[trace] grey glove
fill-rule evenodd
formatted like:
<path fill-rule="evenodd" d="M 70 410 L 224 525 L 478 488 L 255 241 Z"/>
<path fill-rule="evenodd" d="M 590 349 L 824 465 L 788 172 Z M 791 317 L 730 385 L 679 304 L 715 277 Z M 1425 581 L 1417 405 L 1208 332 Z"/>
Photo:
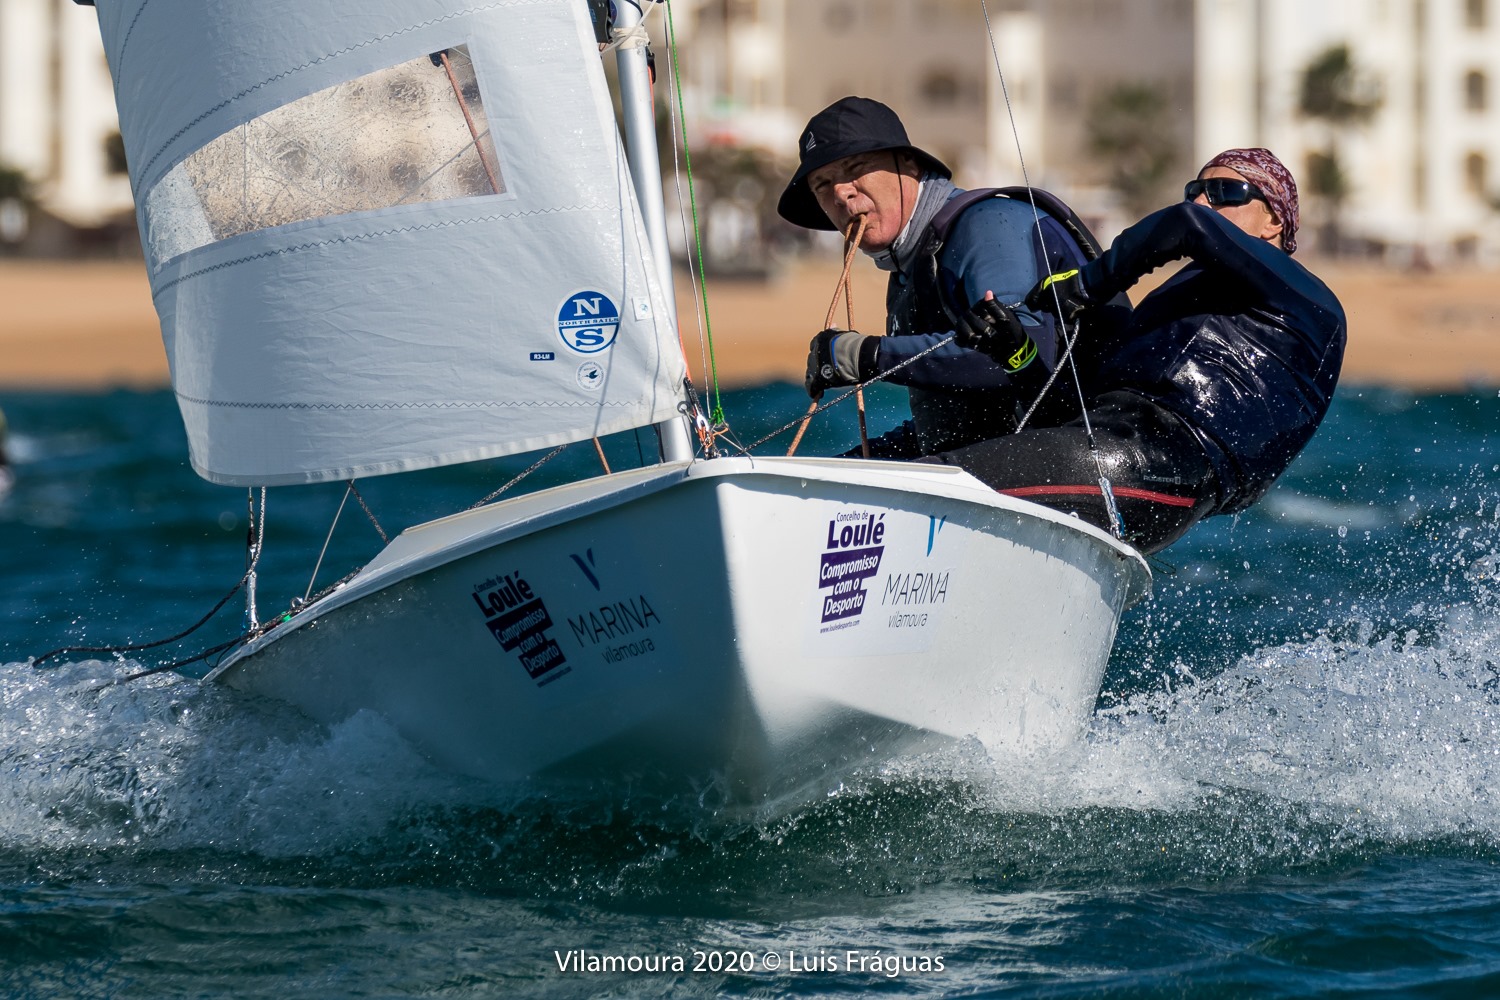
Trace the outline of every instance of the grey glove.
<path fill-rule="evenodd" d="M 804 389 L 813 400 L 820 399 L 827 388 L 859 384 L 876 375 L 876 361 L 879 338 L 857 332 L 828 329 L 815 336 L 810 343 Z"/>

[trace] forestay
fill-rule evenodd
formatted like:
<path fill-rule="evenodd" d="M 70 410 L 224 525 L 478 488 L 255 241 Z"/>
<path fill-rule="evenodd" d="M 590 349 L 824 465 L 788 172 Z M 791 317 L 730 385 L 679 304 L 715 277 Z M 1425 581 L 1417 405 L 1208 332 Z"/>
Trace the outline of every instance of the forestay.
<path fill-rule="evenodd" d="M 569 0 L 98 0 L 154 297 L 195 469 L 212 482 L 243 485 L 313 482 L 395 472 L 530 450 L 667 420 L 677 414 L 684 364 L 632 189 L 585 3 Z"/>

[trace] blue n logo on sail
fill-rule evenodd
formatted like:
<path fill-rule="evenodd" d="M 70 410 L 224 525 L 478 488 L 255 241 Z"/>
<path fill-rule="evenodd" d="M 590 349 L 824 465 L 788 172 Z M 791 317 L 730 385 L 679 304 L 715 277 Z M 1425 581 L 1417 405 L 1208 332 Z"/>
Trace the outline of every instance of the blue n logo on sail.
<path fill-rule="evenodd" d="M 581 291 L 568 297 L 560 308 L 558 316 L 558 330 L 563 341 L 569 349 L 581 354 L 596 354 L 611 347 L 618 333 L 620 322 L 620 314 L 617 306 L 610 298 L 596 291 Z"/>

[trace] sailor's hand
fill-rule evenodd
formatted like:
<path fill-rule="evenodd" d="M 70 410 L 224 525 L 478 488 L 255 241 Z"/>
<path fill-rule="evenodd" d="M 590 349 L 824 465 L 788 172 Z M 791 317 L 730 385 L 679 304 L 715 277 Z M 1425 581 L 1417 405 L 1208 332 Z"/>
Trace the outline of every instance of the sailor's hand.
<path fill-rule="evenodd" d="M 1026 367 L 1036 356 L 1037 348 L 1012 310 L 994 298 L 992 291 L 960 318 L 955 328 L 955 339 L 960 346 L 985 353 L 1009 372 L 1014 372 Z"/>
<path fill-rule="evenodd" d="M 1046 312 L 1058 317 L 1067 325 L 1073 324 L 1083 310 L 1094 304 L 1088 293 L 1079 270 L 1075 269 L 1050 275 L 1040 281 L 1027 295 L 1024 301 L 1027 307 L 1037 312 Z"/>
<path fill-rule="evenodd" d="M 875 374 L 876 353 L 878 338 L 851 331 L 828 329 L 815 336 L 810 343 L 805 380 L 807 394 L 814 400 L 820 399 L 827 388 L 860 384 Z"/>

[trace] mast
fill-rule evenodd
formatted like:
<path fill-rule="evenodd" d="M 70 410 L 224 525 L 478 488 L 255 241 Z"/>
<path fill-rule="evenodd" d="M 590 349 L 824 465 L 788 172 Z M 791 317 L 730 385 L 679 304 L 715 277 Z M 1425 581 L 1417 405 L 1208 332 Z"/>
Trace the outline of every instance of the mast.
<path fill-rule="evenodd" d="M 669 312 L 668 321 L 675 331 L 677 322 L 672 265 L 667 233 L 655 127 L 655 115 L 647 56 L 644 48 L 624 46 L 617 50 L 623 125 L 628 161 L 657 271 Z M 656 425 L 665 461 L 691 461 L 694 453 L 685 418 L 679 417 Z M 628 32 L 642 22 L 642 12 L 633 2 L 617 3 L 614 24 L 616 32 Z"/>

